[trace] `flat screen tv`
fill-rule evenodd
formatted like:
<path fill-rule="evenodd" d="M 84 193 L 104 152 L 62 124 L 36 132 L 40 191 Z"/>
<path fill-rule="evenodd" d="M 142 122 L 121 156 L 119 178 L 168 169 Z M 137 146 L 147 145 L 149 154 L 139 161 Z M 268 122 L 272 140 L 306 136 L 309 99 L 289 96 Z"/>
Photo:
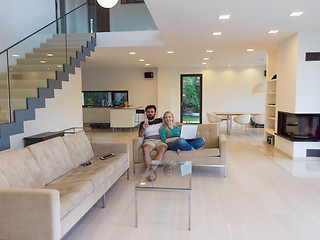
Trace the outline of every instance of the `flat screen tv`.
<path fill-rule="evenodd" d="M 120 106 L 122 103 L 127 102 L 128 104 L 128 91 L 126 90 L 122 90 L 118 91 L 83 91 L 82 94 L 82 105 L 85 107 L 113 107 Z"/>

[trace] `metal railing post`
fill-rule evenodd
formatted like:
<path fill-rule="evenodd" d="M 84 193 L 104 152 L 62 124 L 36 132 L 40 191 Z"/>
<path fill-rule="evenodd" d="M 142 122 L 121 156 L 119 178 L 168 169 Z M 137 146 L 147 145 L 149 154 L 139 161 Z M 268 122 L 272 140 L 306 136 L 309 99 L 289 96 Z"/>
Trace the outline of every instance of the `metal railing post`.
<path fill-rule="evenodd" d="M 10 86 L 10 74 L 9 59 L 9 51 L 6 51 L 7 61 L 7 76 L 8 92 L 8 99 L 9 115 L 9 120 L 10 124 L 12 121 L 12 117 L 11 110 L 12 112 L 11 105 L 11 96 L 10 91 L 11 93 Z"/>
<path fill-rule="evenodd" d="M 65 27 L 65 40 L 66 54 L 66 64 L 68 64 L 68 54 L 67 50 L 68 52 L 67 41 L 67 16 L 65 16 L 64 26 L 65 24 L 64 29 Z"/>

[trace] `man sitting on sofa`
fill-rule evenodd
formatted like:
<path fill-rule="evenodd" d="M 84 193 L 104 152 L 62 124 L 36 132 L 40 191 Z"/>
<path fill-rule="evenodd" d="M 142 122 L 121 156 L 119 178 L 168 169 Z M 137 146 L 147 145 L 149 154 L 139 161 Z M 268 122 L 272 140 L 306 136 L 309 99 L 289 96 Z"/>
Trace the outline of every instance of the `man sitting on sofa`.
<path fill-rule="evenodd" d="M 166 144 L 162 142 L 160 137 L 159 130 L 162 126 L 162 119 L 160 118 L 155 118 L 156 114 L 156 106 L 152 105 L 148 105 L 145 109 L 145 111 L 148 121 L 144 121 L 140 123 L 139 132 L 139 137 L 144 137 L 143 149 L 144 155 L 144 159 L 147 169 L 152 160 L 151 156 L 151 152 L 155 150 L 157 151 L 157 155 L 155 156 L 154 160 L 162 160 L 164 154 L 167 149 L 167 144 Z M 150 173 L 148 178 L 150 181 L 154 181 L 156 176 L 151 173 Z"/>

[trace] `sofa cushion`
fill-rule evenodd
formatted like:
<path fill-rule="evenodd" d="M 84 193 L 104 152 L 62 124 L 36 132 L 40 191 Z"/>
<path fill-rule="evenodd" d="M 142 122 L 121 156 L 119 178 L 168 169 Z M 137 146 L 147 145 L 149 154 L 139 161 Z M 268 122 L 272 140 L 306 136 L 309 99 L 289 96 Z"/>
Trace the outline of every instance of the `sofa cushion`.
<path fill-rule="evenodd" d="M 60 136 L 55 138 L 51 139 L 35 144 L 31 145 L 27 147 L 32 153 L 40 168 L 45 179 L 45 183 L 47 184 L 51 182 L 74 168 L 74 164 L 72 160 L 71 156 L 62 138 Z"/>
<path fill-rule="evenodd" d="M 196 161 L 196 157 L 219 157 L 220 155 L 220 153 L 219 148 L 205 148 L 205 149 L 189 151 L 181 151 L 179 154 L 179 158 L 188 157 L 195 157 L 195 161 Z"/>
<path fill-rule="evenodd" d="M 98 189 L 102 184 L 108 180 L 113 173 L 125 163 L 128 163 L 127 154 L 121 153 L 114 157 L 106 160 L 100 160 L 98 156 L 91 160 L 92 164 L 85 167 L 81 166 L 69 172 L 49 184 L 44 188 L 49 189 L 55 189 L 60 191 L 61 213 L 61 219 L 65 216 L 84 200 L 90 193 Z"/>
<path fill-rule="evenodd" d="M 0 154 L 0 188 L 37 188 L 39 189 L 45 187 L 45 182 L 44 177 L 42 173 L 38 164 L 29 150 L 25 148 L 24 149 L 20 149 L 7 152 Z"/>
<path fill-rule="evenodd" d="M 106 160 L 102 160 L 98 157 L 95 157 L 95 158 L 91 160 L 91 165 L 85 167 L 81 166 L 69 173 L 73 175 L 73 176 L 83 180 L 90 181 L 95 189 L 96 189 L 105 181 L 119 168 L 124 164 L 128 162 L 127 158 L 127 154 L 121 153 L 120 153 L 116 155 L 116 156 Z"/>
<path fill-rule="evenodd" d="M 82 164 L 83 163 L 93 158 L 94 156 L 93 150 L 89 141 L 84 131 L 80 131 L 73 134 L 62 137 L 70 153 L 74 163 L 74 167 L 76 168 Z"/>
<path fill-rule="evenodd" d="M 91 182 L 80 179 L 79 178 L 69 174 L 67 174 L 50 183 L 43 188 L 48 189 L 57 189 L 60 193 L 60 219 L 63 219 L 69 212 L 75 208 L 89 195 L 93 192 L 93 187 Z"/>
<path fill-rule="evenodd" d="M 218 124 L 199 124 L 198 126 L 197 133 L 197 137 L 203 137 L 205 140 L 204 148 L 215 148 L 219 147 L 219 131 Z"/>

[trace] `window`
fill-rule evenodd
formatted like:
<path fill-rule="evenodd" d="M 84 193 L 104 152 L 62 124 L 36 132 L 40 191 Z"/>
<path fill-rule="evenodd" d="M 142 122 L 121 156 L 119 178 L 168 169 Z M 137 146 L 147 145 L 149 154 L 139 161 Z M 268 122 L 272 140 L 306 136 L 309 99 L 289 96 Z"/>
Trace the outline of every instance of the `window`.
<path fill-rule="evenodd" d="M 187 123 L 202 124 L 202 74 L 181 74 L 181 82 L 180 86 L 181 90 L 181 106 L 180 117 L 182 123 Z"/>
<path fill-rule="evenodd" d="M 127 102 L 128 104 L 128 92 L 129 91 L 126 90 L 122 91 L 83 91 L 82 94 L 82 105 L 85 107 L 110 107 L 119 106 L 124 103 Z"/>

